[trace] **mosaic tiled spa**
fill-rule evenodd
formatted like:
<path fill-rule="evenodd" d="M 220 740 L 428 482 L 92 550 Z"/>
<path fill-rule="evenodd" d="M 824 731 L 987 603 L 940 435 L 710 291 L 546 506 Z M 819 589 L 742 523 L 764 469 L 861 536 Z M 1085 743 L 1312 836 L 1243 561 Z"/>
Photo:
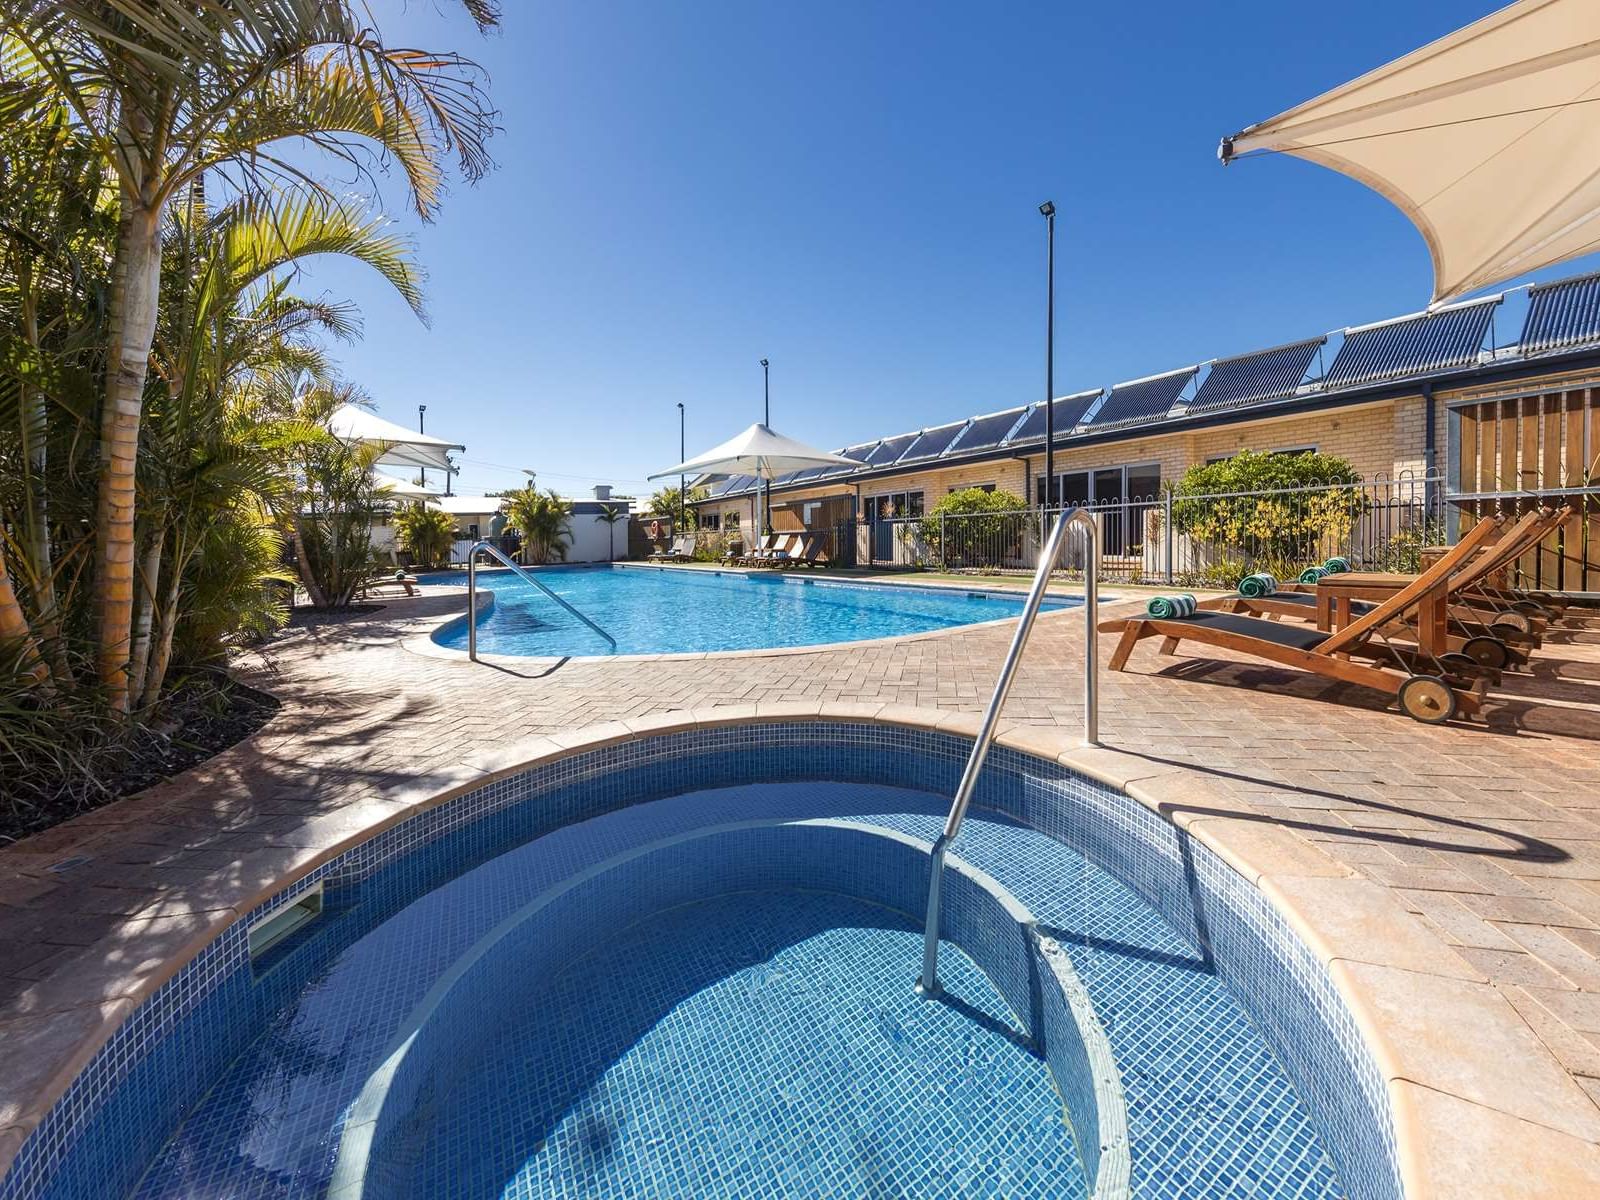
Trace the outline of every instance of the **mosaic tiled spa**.
<path fill-rule="evenodd" d="M 689 727 L 519 764 L 348 846 L 228 927 L 125 1020 L 27 1140 L 0 1190 L 6 1200 L 42 1197 L 858 1196 L 1399 1198 L 1400 1178 L 1384 1082 L 1323 966 L 1244 875 L 1146 806 L 1057 762 L 1002 745 L 989 757 L 968 823 L 944 867 L 942 996 L 916 993 L 930 852 L 971 743 L 955 734 L 860 720 L 815 719 Z"/>

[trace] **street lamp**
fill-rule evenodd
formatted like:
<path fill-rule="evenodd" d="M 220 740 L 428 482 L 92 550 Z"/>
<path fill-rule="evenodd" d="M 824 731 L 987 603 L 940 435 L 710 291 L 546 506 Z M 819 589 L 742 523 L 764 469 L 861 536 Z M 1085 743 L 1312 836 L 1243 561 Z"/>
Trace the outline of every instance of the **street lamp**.
<path fill-rule="evenodd" d="M 1056 209 L 1052 201 L 1045 201 L 1038 210 L 1046 219 L 1047 239 L 1047 337 L 1046 370 L 1047 380 L 1045 412 L 1045 485 L 1044 508 L 1048 510 L 1052 505 L 1056 490 L 1053 449 L 1054 441 L 1053 395 L 1054 307 L 1054 224 Z"/>
<path fill-rule="evenodd" d="M 686 482 L 684 474 L 680 474 L 678 530 L 680 534 L 686 527 Z M 685 420 L 685 407 L 682 402 L 678 402 L 677 406 L 680 418 L 680 462 L 686 461 Z"/>
<path fill-rule="evenodd" d="M 419 403 L 418 407 L 419 421 L 419 434 L 425 433 L 425 418 L 426 404 Z M 426 485 L 426 467 L 420 468 L 420 484 Z"/>
<path fill-rule="evenodd" d="M 770 522 L 770 481 L 763 477 L 758 483 L 763 502 L 763 513 L 764 519 L 756 532 L 763 536 L 771 533 Z M 770 372 L 768 359 L 762 358 L 760 362 L 764 376 L 764 425 L 770 428 Z"/>

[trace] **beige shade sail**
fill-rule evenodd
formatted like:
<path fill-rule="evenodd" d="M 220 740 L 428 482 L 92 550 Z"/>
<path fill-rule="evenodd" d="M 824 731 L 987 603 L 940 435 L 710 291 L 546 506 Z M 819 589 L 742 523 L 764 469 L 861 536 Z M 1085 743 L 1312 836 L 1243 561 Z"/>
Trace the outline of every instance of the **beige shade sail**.
<path fill-rule="evenodd" d="M 1434 302 L 1443 302 L 1537 269 L 1600 250 L 1600 0 L 1523 0 L 1289 111 L 1222 140 L 1223 162 L 1257 152 L 1284 152 L 1332 168 L 1371 187 L 1392 201 L 1417 225 L 1428 245 L 1434 265 Z"/>

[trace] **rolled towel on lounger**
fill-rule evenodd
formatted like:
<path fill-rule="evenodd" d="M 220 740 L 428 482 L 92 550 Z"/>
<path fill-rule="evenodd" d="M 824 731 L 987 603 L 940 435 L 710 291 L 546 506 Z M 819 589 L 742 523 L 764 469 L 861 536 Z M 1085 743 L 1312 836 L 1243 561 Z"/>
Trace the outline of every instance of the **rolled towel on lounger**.
<path fill-rule="evenodd" d="M 1265 573 L 1256 573 L 1245 577 L 1239 582 L 1238 589 L 1239 595 L 1246 598 L 1260 598 L 1275 593 L 1277 589 L 1277 580 L 1272 575 Z"/>
<path fill-rule="evenodd" d="M 1147 604 L 1147 616 L 1159 619 L 1171 619 L 1191 616 L 1197 609 L 1198 603 L 1194 594 L 1184 594 L 1152 597 Z"/>
<path fill-rule="evenodd" d="M 1299 582 L 1305 584 L 1314 584 L 1324 577 L 1331 573 L 1322 566 L 1311 566 L 1302 571 L 1298 578 Z"/>
<path fill-rule="evenodd" d="M 1330 574 L 1348 573 L 1351 569 L 1350 560 L 1341 556 L 1327 558 L 1322 565 L 1324 572 Z"/>

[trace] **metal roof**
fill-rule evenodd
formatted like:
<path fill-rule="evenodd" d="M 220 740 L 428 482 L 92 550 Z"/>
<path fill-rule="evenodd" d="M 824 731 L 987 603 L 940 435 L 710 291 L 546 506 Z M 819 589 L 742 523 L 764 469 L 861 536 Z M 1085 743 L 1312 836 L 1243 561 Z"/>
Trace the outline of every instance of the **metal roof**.
<path fill-rule="evenodd" d="M 1324 381 L 1329 388 L 1418 374 L 1473 363 L 1480 353 L 1495 309 L 1502 297 L 1496 297 L 1346 331 L 1345 339 Z"/>
<path fill-rule="evenodd" d="M 1523 329 L 1520 349 L 1525 354 L 1537 354 L 1593 342 L 1600 337 L 1600 273 L 1534 287 L 1530 291 L 1530 303 Z"/>
<path fill-rule="evenodd" d="M 1052 401 L 1054 430 L 1057 440 L 1066 437 L 1083 418 L 1089 409 L 1103 395 L 1103 388 L 1057 398 Z M 1025 419 L 1009 440 L 1015 442 L 1035 438 L 1043 438 L 1045 431 L 1045 405 L 1041 402 L 1032 408 Z"/>
<path fill-rule="evenodd" d="M 1326 336 L 1246 355 L 1216 361 L 1185 411 L 1193 413 L 1240 407 L 1292 395 L 1304 379 L 1318 351 L 1326 343 Z"/>
<path fill-rule="evenodd" d="M 1115 385 L 1098 411 L 1089 423 L 1091 428 L 1098 429 L 1140 421 L 1151 421 L 1165 416 L 1197 373 L 1198 367 L 1189 368 Z"/>

